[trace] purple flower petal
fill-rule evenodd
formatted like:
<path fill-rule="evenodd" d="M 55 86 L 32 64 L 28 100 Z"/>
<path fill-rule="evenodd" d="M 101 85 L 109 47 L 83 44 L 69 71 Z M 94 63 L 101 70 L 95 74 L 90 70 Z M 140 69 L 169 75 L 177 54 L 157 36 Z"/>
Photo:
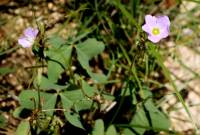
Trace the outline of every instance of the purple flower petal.
<path fill-rule="evenodd" d="M 148 27 L 150 26 L 146 24 L 142 26 L 142 29 L 149 34 L 151 34 L 151 30 L 152 31 L 150 27 Z"/>
<path fill-rule="evenodd" d="M 148 39 L 154 43 L 160 42 L 159 41 L 163 38 L 159 36 L 154 36 L 150 35 L 149 34 Z"/>
<path fill-rule="evenodd" d="M 170 26 L 170 21 L 168 16 L 161 16 L 157 17 L 157 23 L 159 23 L 161 25 Z"/>
<path fill-rule="evenodd" d="M 39 31 L 37 30 L 39 29 L 33 29 L 35 28 L 28 27 L 28 28 L 24 30 L 24 34 L 25 36 L 30 37 L 34 39 L 35 39 Z"/>
<path fill-rule="evenodd" d="M 156 25 L 156 17 L 150 15 L 146 15 L 145 18 L 145 23 L 149 25 Z"/>
<path fill-rule="evenodd" d="M 160 34 L 161 37 L 164 38 L 168 37 L 169 35 L 169 29 L 166 27 L 165 29 L 163 28 Z"/>
<path fill-rule="evenodd" d="M 38 29 L 33 29 L 33 33 L 35 37 L 36 37 L 39 31 Z"/>
<path fill-rule="evenodd" d="M 31 27 L 28 27 L 28 28 L 24 30 L 23 36 L 18 39 L 18 43 L 23 47 L 25 48 L 30 47 L 33 45 L 34 41 L 35 40 L 38 33 L 39 32 L 38 29 L 35 29 Z"/>
<path fill-rule="evenodd" d="M 29 27 L 28 28 L 24 30 L 24 36 L 33 37 L 34 37 L 33 30 L 33 28 Z"/>
<path fill-rule="evenodd" d="M 29 39 L 28 41 L 26 37 L 20 37 L 18 40 L 18 42 L 22 47 L 27 48 L 32 46 L 32 42 L 29 41 Z"/>

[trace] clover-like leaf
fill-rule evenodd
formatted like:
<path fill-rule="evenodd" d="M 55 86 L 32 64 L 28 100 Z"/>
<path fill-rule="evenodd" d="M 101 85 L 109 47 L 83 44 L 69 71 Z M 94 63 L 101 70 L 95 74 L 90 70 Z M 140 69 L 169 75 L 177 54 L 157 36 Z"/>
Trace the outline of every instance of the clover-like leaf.
<path fill-rule="evenodd" d="M 117 132 L 114 126 L 112 125 L 110 126 L 109 126 L 106 132 L 106 135 L 117 135 Z"/>
<path fill-rule="evenodd" d="M 103 44 L 104 43 L 96 40 L 97 39 L 91 38 L 89 39 L 88 39 L 85 41 L 81 43 L 76 46 L 76 49 L 82 52 L 83 52 L 83 55 L 84 53 L 86 59 L 89 60 L 91 59 L 95 56 L 103 52 L 103 51 L 105 47 L 105 45 Z"/>
<path fill-rule="evenodd" d="M 90 67 L 89 62 L 93 57 L 103 52 L 103 51 L 105 47 L 105 45 L 101 42 L 100 42 L 95 39 L 87 39 L 87 40 L 81 43 L 76 46 L 76 50 L 78 57 L 78 61 L 79 61 L 81 65 L 94 80 L 101 83 L 101 82 L 105 82 L 107 79 L 107 77 L 103 74 L 94 73 L 92 72 Z"/>
<path fill-rule="evenodd" d="M 46 110 L 50 109 L 50 110 L 54 109 L 56 103 L 57 97 L 57 95 L 56 94 L 52 94 L 48 93 L 40 92 L 40 94 L 38 95 L 38 91 L 29 90 L 25 90 L 20 93 L 19 97 L 20 101 L 19 99 L 20 105 L 24 108 L 34 110 L 34 109 L 38 109 L 39 105 L 39 104 L 43 107 L 40 109 L 44 109 Z M 54 114 L 53 113 L 53 111 L 47 111 L 46 113 L 50 115 Z M 40 99 L 39 101 L 39 96 L 40 95 Z M 38 102 L 41 101 L 40 103 Z"/>
<path fill-rule="evenodd" d="M 60 48 L 61 46 L 61 45 L 65 44 L 65 40 L 60 37 L 56 35 L 51 36 L 48 40 L 48 42 L 52 47 L 56 48 Z"/>
<path fill-rule="evenodd" d="M 80 97 L 82 96 L 79 91 L 80 90 L 76 91 L 75 89 L 75 92 L 71 93 L 67 92 L 69 93 L 65 92 L 66 93 L 60 93 L 61 100 L 63 109 L 67 110 L 64 113 L 65 116 L 68 121 L 73 125 L 82 129 L 84 129 L 84 128 L 80 120 L 80 117 L 78 113 L 71 110 L 75 109 L 76 111 L 76 102 L 74 102 L 82 98 Z"/>
<path fill-rule="evenodd" d="M 52 48 L 47 51 L 46 54 L 48 57 L 49 58 L 48 63 L 48 76 L 49 80 L 51 80 L 53 82 L 57 82 L 58 78 L 59 78 L 61 73 L 65 71 L 64 70 L 68 68 L 70 61 L 72 49 L 72 46 L 68 46 L 67 45 L 63 46 L 59 48 Z"/>
<path fill-rule="evenodd" d="M 28 121 L 21 121 L 18 127 L 17 128 L 16 133 L 15 131 L 15 135 L 31 135 L 30 129 L 30 125 Z"/>
<path fill-rule="evenodd" d="M 56 84 L 47 78 L 42 75 L 41 75 L 39 83 L 36 79 L 34 83 L 34 84 L 37 88 L 37 85 L 40 89 L 45 90 L 57 90 L 57 91 L 67 88 L 67 85 L 60 85 Z"/>
<path fill-rule="evenodd" d="M 104 123 L 102 119 L 99 119 L 95 121 L 95 125 L 92 131 L 92 135 L 104 135 Z"/>

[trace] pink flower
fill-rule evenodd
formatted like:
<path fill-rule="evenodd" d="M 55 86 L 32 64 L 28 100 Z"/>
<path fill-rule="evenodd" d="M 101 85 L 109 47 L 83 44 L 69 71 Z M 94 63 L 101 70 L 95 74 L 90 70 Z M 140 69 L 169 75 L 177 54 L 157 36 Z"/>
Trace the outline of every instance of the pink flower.
<path fill-rule="evenodd" d="M 28 28 L 24 30 L 23 35 L 24 36 L 21 36 L 18 40 L 18 42 L 22 47 L 27 48 L 32 46 L 33 45 L 37 35 L 39 31 L 37 30 L 39 29 L 35 29 L 31 27 L 28 27 Z"/>
<path fill-rule="evenodd" d="M 170 21 L 168 17 L 169 16 L 159 16 L 157 17 L 149 15 L 146 15 L 145 18 L 145 23 L 142 27 L 142 28 L 148 35 L 148 39 L 154 43 L 155 43 L 159 42 L 162 38 L 166 38 L 169 34 L 170 30 Z"/>

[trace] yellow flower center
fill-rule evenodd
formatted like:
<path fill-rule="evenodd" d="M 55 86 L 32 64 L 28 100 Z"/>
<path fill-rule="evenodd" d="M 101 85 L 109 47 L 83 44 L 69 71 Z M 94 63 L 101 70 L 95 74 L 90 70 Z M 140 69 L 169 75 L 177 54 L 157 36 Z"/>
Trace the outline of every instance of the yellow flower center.
<path fill-rule="evenodd" d="M 155 35 L 161 34 L 160 33 L 160 32 L 159 28 L 153 28 L 152 30 L 152 34 Z"/>

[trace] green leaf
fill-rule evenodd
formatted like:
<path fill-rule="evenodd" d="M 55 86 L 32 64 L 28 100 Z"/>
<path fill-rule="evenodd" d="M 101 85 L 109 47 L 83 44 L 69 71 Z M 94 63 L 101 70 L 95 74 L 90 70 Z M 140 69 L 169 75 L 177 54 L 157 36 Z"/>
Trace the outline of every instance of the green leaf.
<path fill-rule="evenodd" d="M 30 126 L 29 122 L 27 121 L 21 121 L 21 122 L 17 128 L 16 133 L 15 131 L 15 135 L 31 135 Z"/>
<path fill-rule="evenodd" d="M 128 89 L 126 93 L 125 92 L 125 96 L 129 96 L 132 97 L 132 104 L 135 105 L 137 104 L 136 92 L 135 88 L 130 87 L 126 88 Z M 123 96 L 123 92 L 125 89 L 124 87 L 121 92 L 121 96 Z"/>
<path fill-rule="evenodd" d="M 48 39 L 48 43 L 54 47 L 57 48 L 61 47 L 61 45 L 65 44 L 65 40 L 60 37 L 56 35 L 53 36 Z"/>
<path fill-rule="evenodd" d="M 141 97 L 143 97 L 143 99 L 149 98 L 152 97 L 152 93 L 148 87 L 147 86 L 143 86 L 143 88 L 140 92 Z"/>
<path fill-rule="evenodd" d="M 45 101 L 44 100 L 44 105 L 42 106 L 42 110 L 54 109 L 55 107 L 56 102 L 57 98 L 57 95 L 55 94 L 50 94 L 46 95 L 46 93 L 43 95 L 42 93 L 41 95 L 44 96 Z M 52 116 L 54 111 L 52 110 L 48 110 L 50 111 L 46 111 L 45 113 L 50 116 Z"/>
<path fill-rule="evenodd" d="M 149 99 L 145 102 L 145 106 L 146 108 L 149 112 L 152 124 L 152 127 L 156 129 L 167 130 L 168 130 L 170 126 L 170 122 L 168 118 L 159 110 L 156 108 L 152 100 L 153 99 Z"/>
<path fill-rule="evenodd" d="M 58 85 L 54 83 L 50 80 L 47 78 L 43 76 L 41 76 L 40 81 L 39 83 L 35 82 L 33 83 L 37 83 L 38 84 L 40 89 L 45 90 L 61 90 L 67 88 L 67 86 L 59 85 Z M 37 86 L 36 84 L 34 85 Z"/>
<path fill-rule="evenodd" d="M 72 101 L 69 99 L 68 99 L 66 95 L 68 94 L 65 93 L 61 93 L 58 95 L 60 95 L 63 108 L 63 109 L 67 109 L 69 112 L 70 110 L 71 109 L 73 105 L 73 101 Z"/>
<path fill-rule="evenodd" d="M 145 131 L 151 129 L 157 131 L 166 131 L 168 130 L 170 126 L 170 122 L 167 118 L 161 111 L 156 108 L 152 100 L 153 99 L 149 99 L 145 101 L 144 105 L 145 106 L 138 109 L 138 110 L 131 121 L 130 124 L 132 127 L 132 129 L 136 131 L 139 135 L 143 135 Z M 130 132 L 127 128 L 127 131 L 125 132 Z M 147 115 L 148 113 L 149 115 L 149 116 Z"/>
<path fill-rule="evenodd" d="M 109 126 L 106 132 L 106 135 L 117 135 L 117 132 L 114 126 L 112 125 L 110 126 Z"/>
<path fill-rule="evenodd" d="M 146 127 L 149 127 L 149 122 L 146 116 L 146 114 L 143 108 L 140 108 L 136 113 L 131 121 L 131 123 L 129 124 L 134 125 Z M 145 128 L 134 127 L 133 129 L 140 135 L 143 135 L 146 130 Z"/>
<path fill-rule="evenodd" d="M 69 65 L 72 51 L 72 46 L 62 46 L 62 47 L 55 49 L 53 48 L 46 52 L 46 54 L 50 59 L 48 61 L 48 76 L 49 80 L 51 80 L 53 82 L 57 82 L 57 81 L 61 74 Z"/>
<path fill-rule="evenodd" d="M 21 107 L 18 107 L 14 110 L 13 115 L 14 117 L 19 118 L 20 118 L 20 114 L 24 108 L 20 106 Z"/>
<path fill-rule="evenodd" d="M 76 105 L 76 110 L 78 111 L 91 109 L 90 108 L 92 104 L 92 101 L 88 99 L 81 99 L 83 100 L 79 100 L 76 104 L 75 107 Z M 95 103 L 94 105 L 96 105 Z"/>
<path fill-rule="evenodd" d="M 123 132 L 124 135 L 139 135 L 137 134 L 136 134 L 129 129 L 130 128 L 125 128 Z"/>
<path fill-rule="evenodd" d="M 77 49 L 82 52 L 83 52 L 83 53 L 85 56 L 87 60 L 89 60 L 93 58 L 95 56 L 103 52 L 103 51 L 105 47 L 106 46 L 102 43 L 104 42 L 100 42 L 93 38 L 89 38 L 91 39 L 88 39 L 85 41 L 77 45 L 76 48 Z"/>
<path fill-rule="evenodd" d="M 63 73 L 65 69 L 59 64 L 53 61 L 48 61 L 48 66 L 47 64 L 48 68 L 48 78 L 53 82 L 57 82 L 57 81 L 59 78 L 61 74 L 62 73 Z"/>
<path fill-rule="evenodd" d="M 103 75 L 105 74 L 96 73 L 88 72 L 89 75 L 98 83 L 105 83 L 107 80 L 107 76 Z"/>
<path fill-rule="evenodd" d="M 99 119 L 95 121 L 95 125 L 92 132 L 92 135 L 104 135 L 104 124 L 102 119 Z"/>
<path fill-rule="evenodd" d="M 82 129 L 84 129 L 84 128 L 80 120 L 80 116 L 78 114 L 69 112 L 64 112 L 64 114 L 67 120 L 73 125 Z"/>
<path fill-rule="evenodd" d="M 38 96 L 37 92 L 30 90 L 25 90 L 21 92 L 19 96 L 19 101 L 21 106 L 27 109 L 37 109 L 38 107 Z"/>
<path fill-rule="evenodd" d="M 67 109 L 66 110 L 64 113 L 65 116 L 68 121 L 73 125 L 80 128 L 84 129 L 80 120 L 80 116 L 74 112 L 71 111 L 73 107 L 74 104 L 73 101 L 72 101 L 66 97 L 67 93 L 60 93 L 61 100 L 63 108 L 63 109 Z M 72 95 L 72 98 L 75 98 L 75 96 L 73 97 Z M 77 97 L 76 100 L 78 99 Z"/>
<path fill-rule="evenodd" d="M 102 74 L 94 73 L 92 72 L 90 67 L 89 64 L 89 60 L 90 60 L 95 56 L 99 54 L 104 51 L 105 45 L 101 42 L 100 42 L 95 39 L 87 39 L 87 40 L 81 43 L 76 46 L 76 50 L 78 57 L 78 61 L 79 61 L 81 65 L 94 80 L 100 83 L 106 82 L 107 78 L 106 76 Z"/>
<path fill-rule="evenodd" d="M 37 109 L 39 104 L 38 92 L 37 91 L 29 90 L 25 90 L 21 92 L 19 96 L 20 101 L 19 101 L 21 106 L 24 108 L 34 110 L 32 109 Z M 50 110 L 54 109 L 56 103 L 57 95 L 53 94 L 46 93 L 42 92 L 40 92 L 40 99 L 41 103 L 40 104 L 42 105 L 42 109 L 52 109 Z M 52 115 L 53 113 L 53 111 L 49 111 L 49 113 L 47 110 L 47 114 Z"/>
<path fill-rule="evenodd" d="M 103 96 L 105 100 L 111 100 L 111 101 L 115 100 L 115 97 L 109 93 L 102 93 L 102 97 Z"/>
<path fill-rule="evenodd" d="M 89 64 L 89 59 L 85 53 L 81 50 L 78 48 L 76 48 L 77 53 L 78 57 L 78 60 L 83 68 L 87 71 L 90 71 L 91 73 L 90 69 L 91 71 Z"/>
<path fill-rule="evenodd" d="M 81 90 L 74 90 L 70 91 L 66 91 L 59 95 L 61 95 L 61 101 L 62 99 L 66 101 L 62 104 L 66 107 L 64 108 L 69 108 L 73 107 L 77 112 L 81 110 L 89 109 L 91 107 L 92 101 L 86 98 L 83 94 Z"/>
<path fill-rule="evenodd" d="M 71 90 L 65 91 L 61 94 L 73 102 L 78 102 L 76 101 L 84 98 L 84 96 L 81 90 L 79 89 L 75 90 Z"/>
<path fill-rule="evenodd" d="M 96 95 L 94 94 L 99 92 L 95 89 L 97 88 L 92 87 L 86 82 L 83 80 L 82 81 L 82 88 L 85 94 L 90 97 Z"/>

